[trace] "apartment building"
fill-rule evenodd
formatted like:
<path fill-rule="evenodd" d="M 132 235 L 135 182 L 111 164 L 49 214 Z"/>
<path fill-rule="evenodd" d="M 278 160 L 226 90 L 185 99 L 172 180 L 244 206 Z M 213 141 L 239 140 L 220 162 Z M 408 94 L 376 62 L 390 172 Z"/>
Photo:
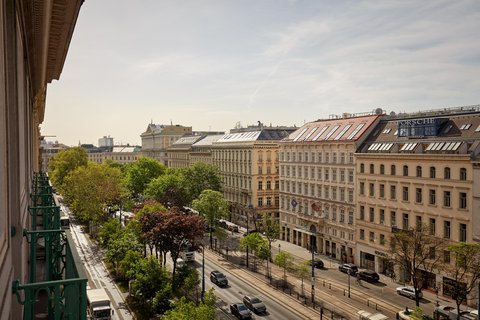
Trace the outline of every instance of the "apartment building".
<path fill-rule="evenodd" d="M 260 123 L 259 126 L 237 129 L 233 130 L 216 141 L 212 145 L 213 164 L 218 167 L 223 181 L 223 190 L 225 198 L 229 201 L 232 215 L 231 220 L 235 223 L 252 228 L 256 226 L 257 219 L 266 213 L 277 219 L 279 218 L 278 207 L 279 200 L 278 155 L 279 141 L 295 130 L 289 127 L 265 127 Z"/>
<path fill-rule="evenodd" d="M 98 163 L 102 163 L 109 160 L 122 164 L 127 164 L 138 160 L 142 155 L 140 146 L 115 146 L 113 147 L 102 147 L 103 151 L 101 152 L 91 152 L 87 153 L 89 162 L 90 161 Z"/>
<path fill-rule="evenodd" d="M 187 127 L 179 125 L 159 125 L 151 123 L 147 126 L 146 131 L 140 135 L 142 143 L 142 153 L 144 156 L 156 159 L 166 166 L 168 166 L 168 156 L 167 149 L 176 141 L 185 135 L 192 134 L 192 127 Z"/>
<path fill-rule="evenodd" d="M 198 162 L 203 162 L 203 163 L 213 165 L 212 144 L 222 138 L 225 134 L 214 134 L 212 135 L 208 135 L 193 144 L 191 150 L 189 159 L 190 161 L 190 166 Z"/>
<path fill-rule="evenodd" d="M 358 147 L 373 129 L 381 116 L 381 110 L 377 110 L 377 114 L 351 115 L 345 114 L 341 117 L 311 122 L 306 124 L 280 142 L 280 207 L 281 239 L 332 257 L 345 262 L 354 262 L 355 246 L 355 164 L 354 153 Z"/>
<path fill-rule="evenodd" d="M 189 136 L 181 137 L 176 141 L 167 149 L 168 165 L 169 168 L 184 168 L 190 166 L 190 154 L 192 150 L 192 145 L 204 137 L 199 135 L 195 135 L 193 136 Z"/>
<path fill-rule="evenodd" d="M 40 125 L 44 120 L 48 84 L 60 77 L 81 6 L 82 0 L 60 1 L 43 1 L 12 0 L 0 2 L 0 178 L 0 319 L 36 319 L 41 318 L 58 319 L 68 313 L 72 319 L 86 319 L 86 290 L 87 278 L 81 276 L 81 264 L 72 259 L 72 243 L 67 233 L 61 231 L 59 225 L 60 215 L 52 194 L 52 189 L 47 177 L 41 172 L 42 165 Z"/>
<path fill-rule="evenodd" d="M 431 234 L 452 242 L 471 242 L 480 240 L 479 164 L 480 142 L 480 106 L 466 107 L 428 111 L 419 114 L 391 116 L 383 118 L 355 155 L 356 159 L 357 210 L 356 219 L 356 234 L 358 263 L 363 267 L 387 274 L 394 268 L 389 261 L 390 238 L 396 229 L 406 229 L 421 225 L 427 225 Z M 449 283 L 454 281 L 440 271 L 435 274 L 425 272 L 423 285 L 432 288 L 440 288 L 440 293 L 448 294 Z M 440 253 L 445 264 L 451 263 L 453 258 L 447 250 Z M 394 270 L 398 280 L 403 281 L 404 275 L 398 270 Z"/>

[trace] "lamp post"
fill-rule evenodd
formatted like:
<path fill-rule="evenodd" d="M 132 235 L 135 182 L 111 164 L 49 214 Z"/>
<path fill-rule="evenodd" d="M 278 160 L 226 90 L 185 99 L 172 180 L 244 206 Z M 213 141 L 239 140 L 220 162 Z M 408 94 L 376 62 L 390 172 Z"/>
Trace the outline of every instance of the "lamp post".
<path fill-rule="evenodd" d="M 315 270 L 314 261 L 314 249 L 313 241 L 311 241 L 311 251 L 312 255 L 311 268 L 311 302 L 314 303 L 315 299 L 315 277 L 314 268 Z M 313 240 L 313 236 L 311 236 L 311 240 Z"/>
<path fill-rule="evenodd" d="M 350 287 L 351 289 L 350 282 L 351 275 L 349 270 L 348 275 L 348 296 L 350 299 Z"/>
<path fill-rule="evenodd" d="M 205 289 L 205 264 L 204 249 L 204 245 L 202 245 L 202 284 L 201 299 L 202 303 L 204 301 Z"/>
<path fill-rule="evenodd" d="M 281 249 L 281 245 L 279 242 L 278 247 L 278 252 L 280 255 Z"/>

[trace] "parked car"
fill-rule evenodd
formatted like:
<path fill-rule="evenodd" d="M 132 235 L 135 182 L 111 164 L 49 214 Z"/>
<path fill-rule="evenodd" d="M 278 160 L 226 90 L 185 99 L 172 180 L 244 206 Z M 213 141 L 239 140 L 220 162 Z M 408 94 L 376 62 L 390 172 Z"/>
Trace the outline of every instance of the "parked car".
<path fill-rule="evenodd" d="M 225 221 L 221 220 L 218 222 L 218 226 L 224 229 L 227 229 L 228 227 L 228 225 Z"/>
<path fill-rule="evenodd" d="M 380 277 L 379 277 L 378 273 L 375 272 L 371 270 L 363 270 L 365 271 L 360 271 L 358 274 L 358 278 L 366 281 L 371 283 L 375 283 L 379 281 Z"/>
<path fill-rule="evenodd" d="M 314 267 L 319 269 L 323 269 L 324 267 L 324 263 L 323 261 L 319 259 L 315 259 L 313 262 Z M 311 267 L 312 264 L 312 262 L 310 259 L 308 263 Z"/>
<path fill-rule="evenodd" d="M 210 278 L 211 282 L 212 282 L 219 286 L 228 286 L 228 280 L 225 275 L 222 272 L 215 270 L 210 273 Z"/>
<path fill-rule="evenodd" d="M 397 294 L 402 295 L 411 299 L 415 299 L 415 292 L 413 287 L 409 286 L 405 286 L 401 287 L 397 287 L 396 290 Z M 423 296 L 422 292 L 420 290 L 418 293 L 419 298 L 422 298 Z"/>
<path fill-rule="evenodd" d="M 232 314 L 233 315 L 239 319 L 250 319 L 252 318 L 252 314 L 250 310 L 242 303 L 236 303 L 230 305 L 230 311 Z"/>
<path fill-rule="evenodd" d="M 355 276 L 356 275 L 358 271 L 358 267 L 354 264 L 349 263 L 345 263 L 338 266 L 339 270 L 340 271 L 349 274 L 353 276 Z"/>
<path fill-rule="evenodd" d="M 254 312 L 254 313 L 261 314 L 266 312 L 266 307 L 264 303 L 258 298 L 254 296 L 244 296 L 243 298 L 243 302 L 247 308 L 248 308 Z"/>
<path fill-rule="evenodd" d="M 239 232 L 239 230 L 238 226 L 234 225 L 228 225 L 228 230 L 234 232 Z"/>

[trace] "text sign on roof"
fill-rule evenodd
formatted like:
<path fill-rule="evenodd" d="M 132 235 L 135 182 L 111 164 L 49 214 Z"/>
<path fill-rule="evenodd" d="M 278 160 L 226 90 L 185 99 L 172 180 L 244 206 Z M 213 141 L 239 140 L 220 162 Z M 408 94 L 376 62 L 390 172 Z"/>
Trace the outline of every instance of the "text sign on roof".
<path fill-rule="evenodd" d="M 397 120 L 398 130 L 398 137 L 418 137 L 433 136 L 437 136 L 441 125 L 444 121 L 444 119 L 438 118 L 422 118 L 418 119 Z"/>

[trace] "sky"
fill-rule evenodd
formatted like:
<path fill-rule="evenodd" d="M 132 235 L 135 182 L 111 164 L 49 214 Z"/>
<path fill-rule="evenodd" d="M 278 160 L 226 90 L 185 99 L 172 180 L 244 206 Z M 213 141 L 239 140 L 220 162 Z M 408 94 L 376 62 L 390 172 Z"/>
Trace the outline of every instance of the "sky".
<path fill-rule="evenodd" d="M 56 136 L 47 138 L 72 146 L 81 143 L 98 144 L 98 138 L 110 135 L 116 144 L 141 145 L 140 133 L 145 132 L 149 123 L 191 126 L 194 131 L 227 131 L 239 124 L 245 127 L 261 122 L 269 126 L 297 126 L 333 115 L 368 112 L 381 108 L 388 112 L 405 112 L 480 104 L 480 0 L 371 1 L 283 0 L 86 0 L 82 5 L 61 76 L 48 86 L 45 119 L 41 127 L 42 134 Z"/>

